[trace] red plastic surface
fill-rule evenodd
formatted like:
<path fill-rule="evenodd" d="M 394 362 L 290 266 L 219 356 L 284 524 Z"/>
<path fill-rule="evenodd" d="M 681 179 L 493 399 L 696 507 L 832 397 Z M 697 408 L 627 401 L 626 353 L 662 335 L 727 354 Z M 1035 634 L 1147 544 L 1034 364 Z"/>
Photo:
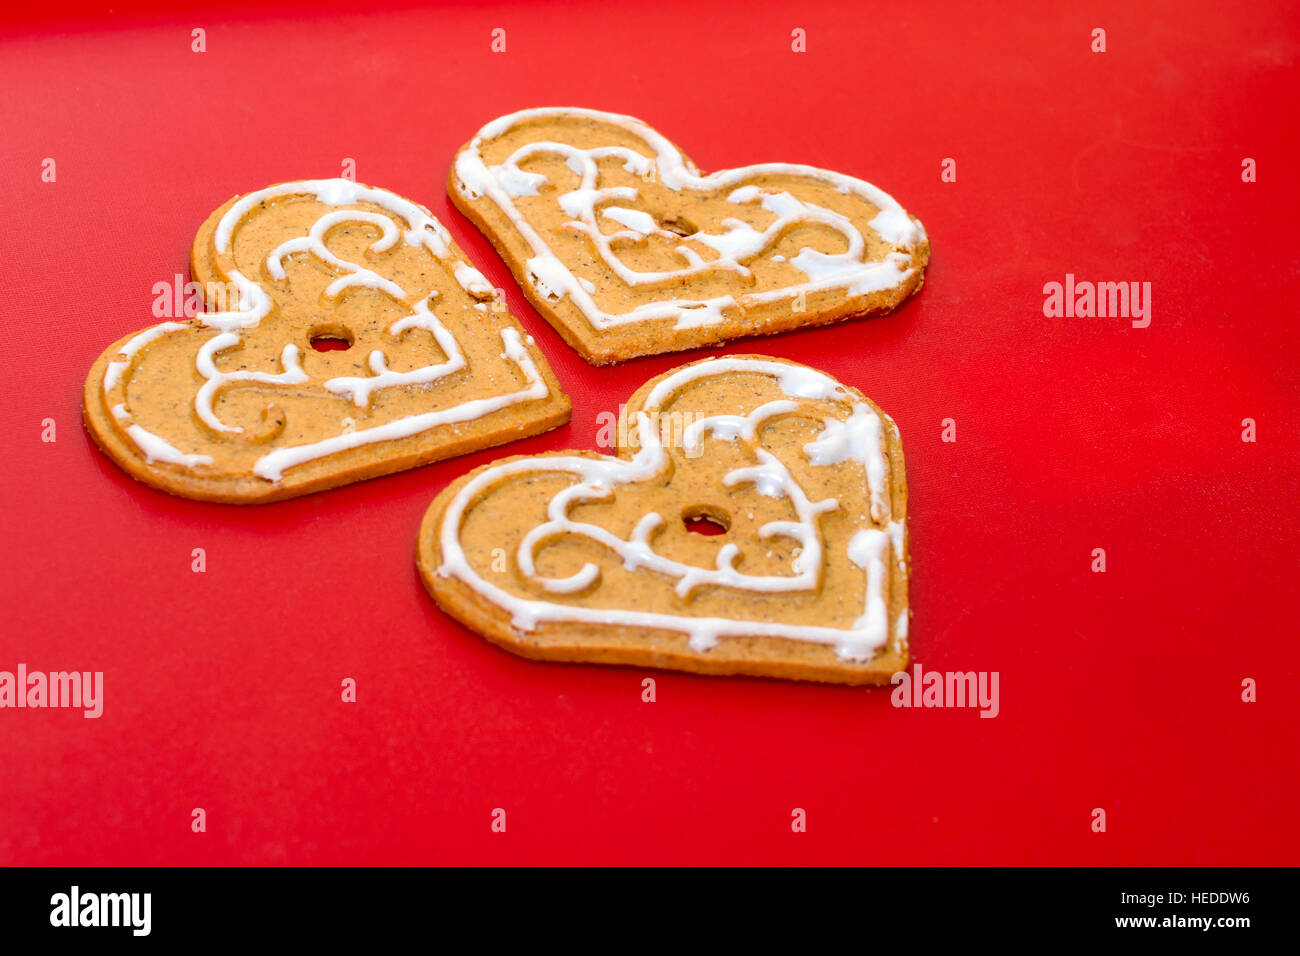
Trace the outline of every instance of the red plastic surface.
<path fill-rule="evenodd" d="M 0 27 L 0 264 L 4 309 L 0 670 L 103 670 L 105 711 L 97 721 L 70 710 L 0 710 L 0 863 L 676 862 L 997 863 L 1297 863 L 1297 418 L 1295 73 L 1300 17 L 1291 4 L 1019 5 L 701 4 L 665 3 L 373 9 L 231 6 L 219 17 L 164 4 Z M 228 196 L 285 179 L 337 175 L 350 157 L 360 178 L 430 205 L 535 335 L 575 402 L 572 424 L 503 453 L 594 446 L 597 422 L 645 380 L 703 352 L 590 369 L 531 310 L 486 242 L 451 207 L 443 188 L 453 151 L 489 118 L 534 105 L 579 105 L 637 114 L 680 144 L 705 170 L 774 159 L 831 167 L 878 183 L 924 221 L 934 245 L 924 291 L 893 316 L 728 346 L 797 358 L 863 389 L 899 422 L 911 484 L 913 653 L 926 669 L 998 671 L 1001 711 L 894 709 L 890 692 L 657 673 L 657 702 L 642 702 L 642 671 L 519 660 L 452 623 L 425 597 L 412 563 L 416 525 L 435 492 L 494 451 L 270 507 L 193 504 L 136 485 L 94 448 L 78 419 L 83 375 L 105 345 L 151 323 L 152 285 L 184 271 L 195 227 Z M 1078 280 L 1151 282 L 1153 320 L 1045 317 L 1043 285 Z M 1093 28 L 1107 30 L 1107 52 L 1091 53 Z M 506 53 L 489 50 L 494 27 L 506 29 Z M 940 181 L 943 159 L 956 159 L 957 182 Z M 206 29 L 206 53 L 191 52 L 193 28 Z M 792 29 L 806 30 L 807 53 L 792 52 Z M 358 683 L 356 704 L 339 698 L 346 677 Z M 491 831 L 493 809 L 507 810 L 506 833 Z M 1093 548 L 1106 549 L 1106 573 L 1092 572 Z M 1107 811 L 1106 833 L 1092 832 L 1093 808 Z M 206 574 L 190 570 L 196 547 L 206 549 Z M 191 810 L 202 807 L 207 832 L 191 832 Z M 57 181 L 42 182 L 43 159 L 56 160 Z M 1258 702 L 1242 702 L 1244 679 L 1256 681 Z M 807 832 L 792 832 L 794 809 L 806 810 Z"/>

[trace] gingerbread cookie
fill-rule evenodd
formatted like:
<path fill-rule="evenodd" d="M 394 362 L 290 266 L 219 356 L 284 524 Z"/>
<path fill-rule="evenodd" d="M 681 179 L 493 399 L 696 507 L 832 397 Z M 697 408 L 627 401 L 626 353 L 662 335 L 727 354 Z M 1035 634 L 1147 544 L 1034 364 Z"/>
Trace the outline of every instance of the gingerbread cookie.
<path fill-rule="evenodd" d="M 95 442 L 134 478 L 177 495 L 222 502 L 263 502 L 282 499 L 412 467 L 545 431 L 567 421 L 571 404 L 533 342 L 427 209 L 392 193 L 341 179 L 285 183 L 229 200 L 199 228 L 191 253 L 191 272 L 207 307 L 188 321 L 166 321 L 123 339 L 105 351 L 89 372 L 83 396 L 85 419 Z"/>
<path fill-rule="evenodd" d="M 654 378 L 633 394 L 620 421 L 617 457 L 579 451 L 508 458 L 474 470 L 436 497 L 418 531 L 417 561 L 425 585 L 442 609 L 489 639 L 525 657 L 645 666 L 715 674 L 744 674 L 853 684 L 884 683 L 908 664 L 906 485 L 899 433 L 892 420 L 858 392 L 813 369 L 780 359 L 748 355 L 705 359 Z M 697 533 L 706 522 L 718 534 Z"/>
<path fill-rule="evenodd" d="M 632 117 L 573 108 L 523 110 L 488 123 L 458 154 L 448 177 L 451 199 L 495 245 L 536 309 L 592 364 L 719 343 L 744 335 L 769 334 L 892 310 L 920 288 L 930 251 L 926 232 L 887 194 L 862 180 L 809 166 L 768 163 L 703 175 L 668 139 Z"/>

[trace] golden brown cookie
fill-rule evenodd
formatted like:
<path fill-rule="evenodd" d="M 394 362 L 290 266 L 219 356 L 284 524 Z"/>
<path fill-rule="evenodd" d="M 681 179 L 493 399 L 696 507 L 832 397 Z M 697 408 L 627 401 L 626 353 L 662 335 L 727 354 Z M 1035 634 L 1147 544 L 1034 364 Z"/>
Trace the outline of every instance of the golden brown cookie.
<path fill-rule="evenodd" d="M 83 399 L 85 420 L 95 441 L 123 469 L 146 484 L 186 497 L 223 502 L 264 502 L 278 500 L 424 464 L 545 431 L 567 422 L 571 405 L 535 344 L 427 209 L 388 191 L 341 179 L 288 182 L 229 200 L 201 225 L 191 250 L 191 272 L 207 307 L 189 320 L 167 321 L 122 339 L 103 353 L 87 376 Z"/>
<path fill-rule="evenodd" d="M 780 359 L 748 355 L 705 359 L 654 378 L 633 394 L 620 419 L 617 457 L 581 451 L 506 458 L 468 473 L 437 496 L 420 525 L 416 558 L 425 586 L 444 610 L 485 637 L 525 657 L 634 665 L 715 674 L 743 674 L 852 684 L 885 683 L 908 664 L 906 486 L 901 442 L 894 422 L 859 392 L 814 369 Z"/>
<path fill-rule="evenodd" d="M 887 194 L 863 180 L 808 166 L 772 163 L 740 167 L 704 176 L 670 141 L 637 119 L 574 107 L 524 110 L 490 122 L 458 153 L 447 183 L 452 201 L 488 236 L 523 288 L 531 303 L 589 363 L 600 364 L 723 342 L 741 336 L 774 333 L 892 310 L 920 288 L 930 246 L 921 224 Z"/>

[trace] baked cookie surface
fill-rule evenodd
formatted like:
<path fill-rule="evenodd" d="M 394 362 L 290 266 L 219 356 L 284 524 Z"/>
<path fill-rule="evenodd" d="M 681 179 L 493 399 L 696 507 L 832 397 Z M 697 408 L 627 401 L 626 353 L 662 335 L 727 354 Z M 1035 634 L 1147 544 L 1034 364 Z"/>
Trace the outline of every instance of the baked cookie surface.
<path fill-rule="evenodd" d="M 454 204 L 488 237 L 520 283 L 531 303 L 589 363 L 598 364 L 719 343 L 741 336 L 774 333 L 892 310 L 920 288 L 930 246 L 922 225 L 885 192 L 862 180 L 809 166 L 771 162 L 704 174 L 661 134 L 633 117 L 576 108 L 522 110 L 489 123 L 456 155 L 447 186 Z"/>
<path fill-rule="evenodd" d="M 342 179 L 284 183 L 228 200 L 201 225 L 191 251 L 191 274 L 205 311 L 130 334 L 106 350 L 91 369 L 84 386 L 83 411 L 91 436 L 119 466 L 146 484 L 186 497 L 223 502 L 267 502 L 401 470 L 545 431 L 567 421 L 571 405 L 535 344 L 427 209 L 393 193 Z"/>
<path fill-rule="evenodd" d="M 417 563 L 426 588 L 443 610 L 494 642 L 525 657 L 645 666 L 714 674 L 741 674 L 853 684 L 883 684 L 908 664 L 907 492 L 901 443 L 895 423 L 860 393 L 809 367 L 779 359 L 750 355 L 713 358 L 681 367 L 649 381 L 633 395 L 620 418 L 617 455 L 578 451 L 502 459 L 465 475 L 436 497 L 418 530 Z"/>

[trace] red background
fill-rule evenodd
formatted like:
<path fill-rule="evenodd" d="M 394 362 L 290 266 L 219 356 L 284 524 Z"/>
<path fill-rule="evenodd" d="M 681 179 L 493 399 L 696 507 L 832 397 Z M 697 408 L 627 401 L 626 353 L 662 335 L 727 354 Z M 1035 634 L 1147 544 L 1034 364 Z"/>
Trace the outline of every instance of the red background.
<path fill-rule="evenodd" d="M 185 4 L 9 23 L 0 38 L 0 268 L 8 355 L 0 410 L 4 514 L 0 668 L 104 670 L 105 714 L 97 721 L 66 710 L 0 710 L 0 860 L 7 863 L 820 862 L 855 863 L 1297 863 L 1297 422 L 1295 70 L 1300 16 L 1290 4 L 1091 3 L 1067 12 L 970 6 L 736 3 L 732 10 L 669 2 L 347 10 L 345 5 L 189 12 Z M 508 448 L 508 454 L 595 444 L 596 421 L 642 382 L 698 353 L 591 370 L 532 311 L 484 240 L 452 209 L 442 187 L 453 151 L 491 117 L 535 105 L 579 105 L 640 115 L 682 146 L 705 169 L 776 159 L 831 167 L 878 183 L 924 220 L 934 247 L 924 292 L 893 316 L 729 346 L 800 359 L 863 389 L 900 423 L 911 483 L 913 654 L 927 669 L 1000 671 L 1001 715 L 989 721 L 970 710 L 894 710 L 888 692 L 658 673 L 658 702 L 641 702 L 642 671 L 527 662 L 494 648 L 444 617 L 423 593 L 413 565 L 414 529 L 433 494 L 494 451 L 278 505 L 242 508 L 176 500 L 132 482 L 93 447 L 78 420 L 82 377 L 105 345 L 151 323 L 152 284 L 183 271 L 195 227 L 228 196 L 287 179 L 337 175 L 350 156 L 360 178 L 430 205 L 534 333 L 575 403 L 570 426 Z M 1154 319 L 1044 318 L 1042 285 L 1070 272 L 1090 281 L 1151 281 Z M 489 52 L 491 28 L 507 29 L 507 53 Z M 1108 52 L 1090 53 L 1090 30 L 1107 29 Z M 358 680 L 358 703 L 340 702 L 342 678 Z M 190 572 L 192 548 L 207 549 L 207 574 Z M 508 833 L 489 832 L 495 807 L 508 810 Z M 190 832 L 193 807 L 207 809 L 207 833 Z M 1258 161 L 1258 183 L 1241 182 L 1242 158 Z M 207 29 L 207 53 L 190 52 L 194 26 Z M 1089 571 L 1094 547 L 1107 549 L 1107 573 Z M 957 159 L 958 182 L 940 182 L 943 158 Z M 1240 701 L 1243 678 L 1258 681 L 1258 703 Z M 56 158 L 57 183 L 40 181 L 42 158 Z M 790 832 L 794 807 L 808 811 L 807 833 Z M 792 28 L 807 30 L 807 53 L 790 51 Z M 1090 831 L 1094 807 L 1108 811 L 1107 833 Z M 940 442 L 942 419 L 957 421 L 957 443 Z M 1258 443 L 1240 440 L 1245 417 L 1257 420 Z M 57 420 L 57 443 L 41 443 L 44 418 Z"/>

